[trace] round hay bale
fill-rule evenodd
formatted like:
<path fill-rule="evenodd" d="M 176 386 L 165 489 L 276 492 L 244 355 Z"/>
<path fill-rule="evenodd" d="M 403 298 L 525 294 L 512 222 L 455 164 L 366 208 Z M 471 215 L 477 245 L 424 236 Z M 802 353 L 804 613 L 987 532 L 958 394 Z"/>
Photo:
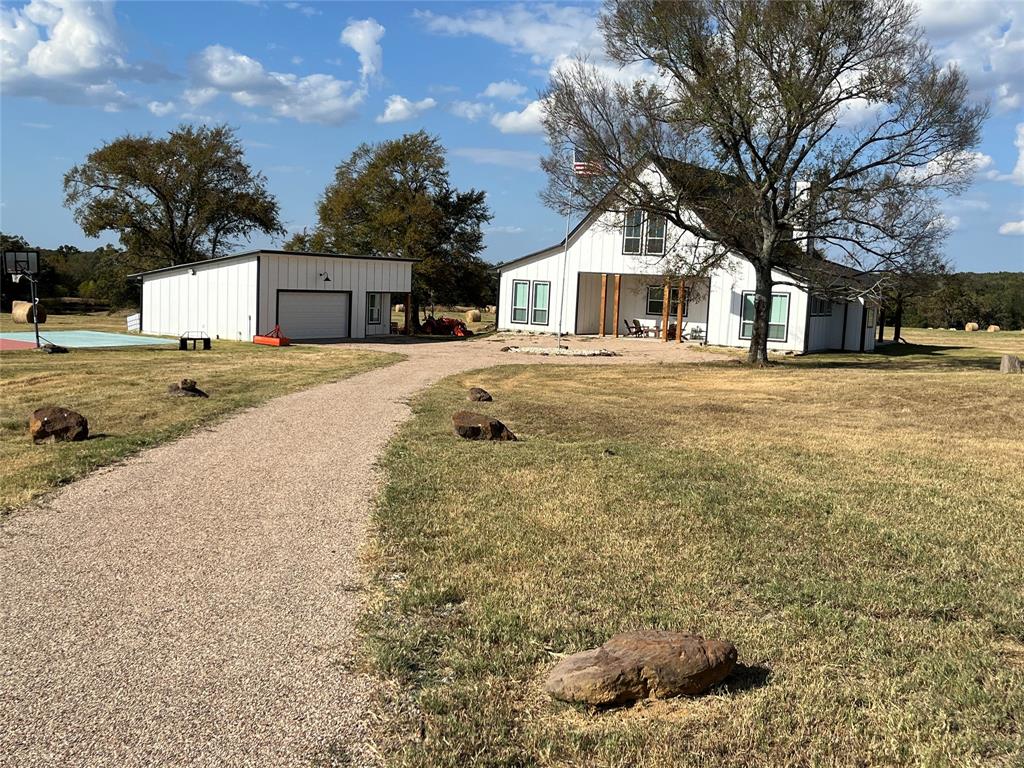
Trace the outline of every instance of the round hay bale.
<path fill-rule="evenodd" d="M 965 325 L 964 331 L 969 332 L 977 332 L 979 329 L 979 324 L 975 322 L 970 322 Z"/>
<path fill-rule="evenodd" d="M 989 325 L 986 330 L 990 333 L 998 332 L 1001 331 L 1000 326 L 996 325 L 992 324 L 994 325 Z"/>
<path fill-rule="evenodd" d="M 33 306 L 31 302 L 19 301 L 12 302 L 12 321 L 15 323 L 26 324 L 30 324 L 34 322 L 33 313 Z M 40 324 L 45 323 L 46 317 L 46 313 L 45 309 L 41 304 L 37 304 L 35 310 L 38 316 L 37 319 Z"/>
<path fill-rule="evenodd" d="M 465 312 L 465 322 L 470 323 L 475 323 L 481 321 L 481 313 L 478 309 L 473 309 Z"/>

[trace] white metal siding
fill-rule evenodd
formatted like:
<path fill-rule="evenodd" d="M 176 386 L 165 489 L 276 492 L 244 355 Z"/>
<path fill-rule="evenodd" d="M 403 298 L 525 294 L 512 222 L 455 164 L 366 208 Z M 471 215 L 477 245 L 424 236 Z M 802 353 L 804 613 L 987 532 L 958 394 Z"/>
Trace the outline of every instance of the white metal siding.
<path fill-rule="evenodd" d="M 351 295 L 353 321 L 350 330 L 351 338 L 363 338 L 367 335 L 366 312 L 366 293 L 371 292 L 405 294 L 411 290 L 411 263 L 370 258 L 336 258 L 313 255 L 262 253 L 261 260 L 259 293 L 260 307 L 260 332 L 264 333 L 272 329 L 278 321 L 276 311 L 278 290 L 285 289 L 312 291 L 349 291 Z M 386 295 L 384 315 L 387 322 L 387 308 L 390 297 Z M 326 273 L 330 282 L 324 282 L 322 275 Z"/>
<path fill-rule="evenodd" d="M 171 335 L 176 336 L 189 332 L 203 332 L 214 338 L 234 340 L 249 340 L 256 331 L 257 255 L 233 260 L 214 262 L 143 276 L 142 332 L 146 334 Z"/>
<path fill-rule="evenodd" d="M 277 296 L 277 308 L 282 335 L 295 339 L 311 339 L 344 338 L 349 336 L 350 320 L 350 294 L 341 292 L 309 291 L 280 291 Z"/>

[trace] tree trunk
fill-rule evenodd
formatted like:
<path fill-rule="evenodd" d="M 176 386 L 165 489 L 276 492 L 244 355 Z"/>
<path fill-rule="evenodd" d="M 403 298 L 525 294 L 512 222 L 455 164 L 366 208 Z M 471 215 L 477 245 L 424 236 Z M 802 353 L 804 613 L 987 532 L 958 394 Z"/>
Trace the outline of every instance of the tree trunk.
<path fill-rule="evenodd" d="M 408 323 L 412 333 L 420 333 L 422 329 L 422 325 L 419 314 L 420 305 L 415 292 L 413 292 L 410 307 L 409 317 L 405 320 Z"/>
<path fill-rule="evenodd" d="M 765 366 L 769 364 L 767 343 L 768 339 L 771 298 L 773 284 L 770 266 L 765 266 L 763 262 L 755 264 L 756 281 L 754 302 L 755 306 L 755 313 L 752 333 L 747 358 L 747 362 L 753 365 Z"/>
<path fill-rule="evenodd" d="M 901 295 L 897 299 L 893 323 L 894 332 L 893 335 L 893 340 L 898 343 L 901 339 L 903 304 L 903 299 Z"/>
<path fill-rule="evenodd" d="M 878 312 L 878 329 L 877 342 L 881 344 L 884 340 L 885 314 L 885 310 L 884 306 L 880 306 Z"/>

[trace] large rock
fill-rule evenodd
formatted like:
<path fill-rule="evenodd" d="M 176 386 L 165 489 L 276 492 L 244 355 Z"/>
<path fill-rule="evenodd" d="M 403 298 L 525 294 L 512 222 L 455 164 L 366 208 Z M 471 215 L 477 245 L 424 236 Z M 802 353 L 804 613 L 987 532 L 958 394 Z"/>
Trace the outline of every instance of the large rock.
<path fill-rule="evenodd" d="M 180 383 L 173 384 L 168 387 L 168 394 L 172 396 L 195 397 L 207 398 L 208 394 L 198 388 L 196 380 L 187 379 L 182 379 Z"/>
<path fill-rule="evenodd" d="M 33 412 L 29 420 L 29 429 L 32 439 L 37 443 L 64 441 L 79 441 L 87 439 L 89 433 L 88 422 L 85 417 L 74 411 L 63 407 L 53 406 L 46 406 Z"/>
<path fill-rule="evenodd" d="M 1019 374 L 1023 372 L 1022 367 L 1022 362 L 1016 355 L 1004 354 L 1001 359 L 1000 368 L 1000 372 L 1010 374 L 1015 373 Z"/>
<path fill-rule="evenodd" d="M 478 387 L 471 387 L 469 391 L 467 399 L 470 401 L 479 402 L 491 402 L 493 399 L 489 392 L 482 388 Z"/>
<path fill-rule="evenodd" d="M 563 701 L 601 706 L 623 705 L 645 698 L 664 698 L 682 695 L 698 695 L 726 678 L 734 668 L 737 660 L 737 650 L 731 642 L 705 639 L 699 636 L 669 631 L 650 630 L 616 634 L 599 648 L 585 651 L 564 658 L 551 670 L 544 689 L 555 698 Z"/>
<path fill-rule="evenodd" d="M 489 416 L 467 411 L 460 411 L 453 414 L 452 418 L 455 434 L 466 439 L 485 440 L 516 440 L 515 436 L 501 421 Z"/>

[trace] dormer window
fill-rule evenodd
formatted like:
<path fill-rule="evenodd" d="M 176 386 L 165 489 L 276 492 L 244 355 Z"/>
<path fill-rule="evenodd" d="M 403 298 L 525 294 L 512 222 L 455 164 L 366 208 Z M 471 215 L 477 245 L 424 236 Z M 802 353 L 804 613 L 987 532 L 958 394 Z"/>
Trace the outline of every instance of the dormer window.
<path fill-rule="evenodd" d="M 663 255 L 665 251 L 667 226 L 665 217 L 654 214 L 645 214 L 641 209 L 631 209 L 624 213 L 622 254 L 638 255 L 642 253 L 652 255 Z"/>

